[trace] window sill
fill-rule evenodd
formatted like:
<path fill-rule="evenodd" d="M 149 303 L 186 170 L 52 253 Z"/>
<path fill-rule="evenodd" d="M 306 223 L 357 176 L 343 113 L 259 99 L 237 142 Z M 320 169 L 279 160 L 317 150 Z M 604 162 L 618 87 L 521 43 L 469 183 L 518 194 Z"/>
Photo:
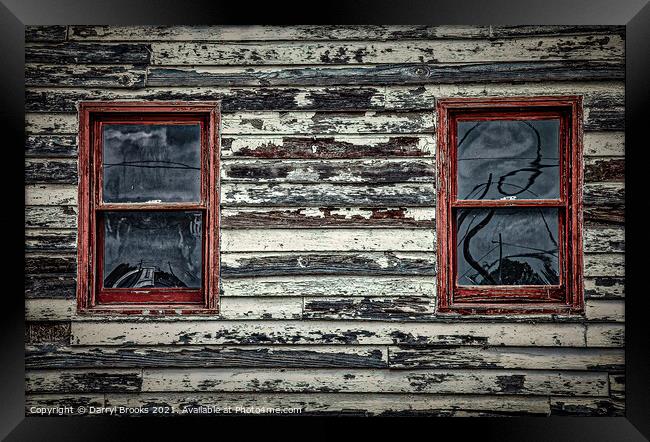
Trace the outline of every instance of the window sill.
<path fill-rule="evenodd" d="M 149 318 L 158 320 L 165 319 L 190 319 L 194 320 L 203 319 L 214 319 L 218 317 L 219 313 L 218 308 L 210 308 L 200 305 L 172 305 L 136 304 L 128 305 L 122 304 L 113 306 L 101 305 L 77 311 L 73 319 L 79 319 L 83 320 L 94 319 L 118 319 L 126 317 L 136 317 Z"/>

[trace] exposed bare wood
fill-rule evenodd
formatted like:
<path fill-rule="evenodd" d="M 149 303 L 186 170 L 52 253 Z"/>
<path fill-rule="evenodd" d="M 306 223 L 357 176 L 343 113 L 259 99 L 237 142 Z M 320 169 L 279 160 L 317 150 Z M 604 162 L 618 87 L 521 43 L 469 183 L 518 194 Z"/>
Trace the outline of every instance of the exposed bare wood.
<path fill-rule="evenodd" d="M 25 42 L 58 42 L 66 40 L 67 27 L 62 25 L 39 25 L 37 26 L 29 25 L 25 27 Z"/>
<path fill-rule="evenodd" d="M 625 404 L 624 402 L 607 398 L 589 398 L 567 397 L 551 397 L 550 401 L 551 415 L 564 416 L 624 416 Z"/>
<path fill-rule="evenodd" d="M 441 369 L 465 369 L 469 368 L 486 369 L 531 369 L 554 370 L 582 370 L 599 371 L 620 370 L 624 368 L 624 353 L 622 349 L 549 348 L 483 347 L 421 348 L 390 346 L 389 351 L 389 365 L 391 369 L 401 368 L 410 369 L 428 368 Z"/>
<path fill-rule="evenodd" d="M 26 73 L 28 88 L 26 95 L 26 111 L 40 113 L 55 112 L 60 113 L 75 112 L 78 101 L 94 100 L 221 100 L 224 112 L 266 110 L 313 110 L 317 111 L 336 110 L 392 110 L 409 111 L 432 110 L 436 99 L 452 97 L 520 96 L 535 95 L 583 95 L 585 107 L 599 109 L 624 106 L 624 83 L 620 81 L 580 82 L 496 83 L 445 84 L 438 82 L 432 84 L 405 86 L 388 85 L 314 86 L 298 86 L 294 84 L 269 87 L 188 87 L 183 85 L 134 89 L 130 86 L 140 86 L 140 76 L 144 74 L 140 67 L 91 65 L 28 65 Z"/>
<path fill-rule="evenodd" d="M 235 66 L 204 66 L 188 67 L 182 66 L 148 67 L 147 72 L 147 86 L 162 87 L 191 86 L 296 86 L 317 85 L 322 86 L 345 85 L 407 85 L 489 83 L 516 83 L 574 81 L 578 78 L 582 81 L 598 81 L 625 80 L 625 65 L 620 60 L 550 60 L 545 61 L 493 62 L 471 63 L 421 63 L 366 65 L 254 66 L 243 67 Z"/>
<path fill-rule="evenodd" d="M 319 207 L 293 208 L 289 207 L 261 208 L 224 208 L 221 212 L 221 227 L 226 228 L 297 228 L 326 227 L 330 229 L 340 227 L 346 228 L 357 227 L 369 228 L 382 227 L 420 227 L 433 228 L 435 216 L 435 208 L 417 207 L 358 208 L 354 207 Z M 43 224 L 50 220 L 50 212 L 43 212 L 39 218 Z"/>
<path fill-rule="evenodd" d="M 298 276 L 317 275 L 350 275 L 399 276 L 413 275 L 422 276 L 435 276 L 435 254 L 428 252 L 340 252 L 318 253 L 288 253 L 258 252 L 256 253 L 223 253 L 221 257 L 221 272 L 224 277 Z"/>
<path fill-rule="evenodd" d="M 65 135 L 61 136 L 55 135 L 51 135 L 37 136 L 33 135 L 26 137 L 25 144 L 25 153 L 26 157 L 33 157 L 37 156 L 48 157 L 65 157 L 76 158 L 77 152 L 77 140 L 75 135 Z"/>
<path fill-rule="evenodd" d="M 75 206 L 25 206 L 25 227 L 30 228 L 44 228 L 67 229 L 76 229 L 77 223 L 77 211 Z"/>
<path fill-rule="evenodd" d="M 221 202 L 223 207 L 276 206 L 323 207 L 346 205 L 366 207 L 384 207 L 393 205 L 416 206 L 430 206 L 435 204 L 435 191 L 433 183 L 395 183 L 379 185 L 333 184 L 240 184 L 222 183 L 221 188 Z"/>
<path fill-rule="evenodd" d="M 26 381 L 25 386 L 27 392 L 47 392 L 62 393 L 85 392 L 115 392 L 140 391 L 142 384 L 142 374 L 140 370 L 108 369 L 104 370 L 91 371 L 73 370 L 31 370 L 26 372 Z"/>
<path fill-rule="evenodd" d="M 374 182 L 379 183 L 402 182 L 435 182 L 435 164 L 433 159 L 412 159 L 400 159 L 346 160 L 339 161 L 325 160 L 243 160 L 224 160 L 221 164 L 221 177 L 223 181 L 260 183 L 265 182 L 294 183 L 356 183 Z"/>
<path fill-rule="evenodd" d="M 151 45 L 135 43 L 120 43 L 114 44 L 66 42 L 61 43 L 28 43 L 25 47 L 25 63 L 78 64 L 94 63 L 101 64 L 149 64 L 151 57 Z"/>
<path fill-rule="evenodd" d="M 165 367 L 244 367 L 267 368 L 387 368 L 387 348 L 374 346 L 307 346 L 277 345 L 264 347 L 256 346 L 163 346 L 141 347 L 73 347 L 47 344 L 26 347 L 26 369 L 100 368 L 109 366 L 116 368 Z"/>
<path fill-rule="evenodd" d="M 47 86 L 73 86 L 119 88 L 142 88 L 145 84 L 146 71 L 143 66 L 121 65 L 53 65 L 27 64 L 25 68 L 25 85 L 38 87 Z M 27 109 L 33 108 L 32 102 L 39 97 L 29 93 Z M 67 112 L 74 111 L 74 107 L 66 109 Z M 40 100 L 49 100 L 44 97 Z"/>
<path fill-rule="evenodd" d="M 592 299 L 619 299 L 625 297 L 625 282 L 623 277 L 597 277 L 595 278 L 585 278 L 584 284 L 585 298 Z"/>
<path fill-rule="evenodd" d="M 238 157 L 322 159 L 334 159 L 376 157 L 417 157 L 433 155 L 435 142 L 433 135 L 352 135 L 314 136 L 307 136 L 303 137 L 270 135 L 224 137 L 222 144 L 222 154 L 223 158 Z"/>
<path fill-rule="evenodd" d="M 286 87 L 225 88 L 221 87 L 170 87 L 134 89 L 127 86 L 136 86 L 135 81 L 127 81 L 131 75 L 135 79 L 140 72 L 140 68 L 92 65 L 86 66 L 75 66 L 31 65 L 26 73 L 30 85 L 39 87 L 26 90 L 26 108 L 28 112 L 75 112 L 77 103 L 86 100 L 222 100 L 222 111 L 229 112 L 241 110 L 307 110 L 330 111 L 353 110 L 363 111 L 384 109 L 384 86 L 316 87 L 297 87 L 293 84 Z M 95 73 L 106 74 L 96 78 Z M 71 86 L 75 88 L 62 88 L 57 86 Z M 74 76 L 67 72 L 74 69 Z M 96 87 L 103 87 L 108 89 L 91 89 Z"/>
<path fill-rule="evenodd" d="M 408 296 L 373 298 L 366 297 L 362 298 L 328 298 L 304 298 L 304 317 L 310 319 L 333 319 L 340 320 L 344 319 L 413 321 L 426 320 L 435 320 L 435 298 L 430 294 L 424 297 L 412 297 Z"/>
<path fill-rule="evenodd" d="M 596 396 L 607 396 L 608 390 L 607 374 L 584 372 L 477 370 L 427 370 L 405 371 L 367 370 L 345 370 L 339 371 L 314 369 L 310 370 L 289 369 L 285 370 L 267 369 L 162 369 L 144 368 L 143 373 L 142 391 L 213 391 L 230 392 L 247 391 L 316 392 L 320 391 L 339 392 L 427 393 L 446 394 L 454 393 L 473 394 L 522 394 L 543 395 L 554 394 Z"/>

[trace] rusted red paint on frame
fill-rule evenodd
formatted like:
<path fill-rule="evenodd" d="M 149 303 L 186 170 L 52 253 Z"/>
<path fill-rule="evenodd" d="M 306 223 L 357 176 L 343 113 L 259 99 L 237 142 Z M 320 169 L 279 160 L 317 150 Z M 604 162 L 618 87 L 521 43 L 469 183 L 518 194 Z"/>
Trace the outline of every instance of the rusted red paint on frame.
<path fill-rule="evenodd" d="M 79 160 L 77 272 L 77 307 L 79 313 L 146 314 L 213 314 L 218 312 L 219 250 L 218 202 L 219 144 L 218 133 L 220 113 L 219 102 L 82 102 L 79 107 Z M 95 135 L 101 133 L 101 125 L 108 122 L 131 123 L 176 123 L 197 122 L 201 124 L 201 201 L 197 204 L 161 203 L 106 204 L 101 201 L 101 139 Z M 112 210 L 144 211 L 149 210 L 199 210 L 204 213 L 203 276 L 202 289 L 168 288 L 142 289 L 107 289 L 101 287 L 102 231 L 98 223 L 97 212 Z"/>
<path fill-rule="evenodd" d="M 439 122 L 437 132 L 438 143 L 437 158 L 438 175 L 436 228 L 438 241 L 437 254 L 438 312 L 460 314 L 531 314 L 540 313 L 573 314 L 583 313 L 582 200 L 583 177 L 582 154 L 582 98 L 578 96 L 545 96 L 539 97 L 475 98 L 441 99 L 437 104 Z M 555 200 L 457 200 L 456 189 L 456 120 L 467 116 L 474 120 L 491 120 L 507 118 L 524 118 L 528 119 L 559 118 L 562 144 L 560 159 L 560 197 Z M 560 211 L 559 223 L 560 239 L 559 244 L 560 284 L 556 286 L 457 286 L 456 281 L 455 221 L 454 210 L 463 207 L 557 207 Z"/>

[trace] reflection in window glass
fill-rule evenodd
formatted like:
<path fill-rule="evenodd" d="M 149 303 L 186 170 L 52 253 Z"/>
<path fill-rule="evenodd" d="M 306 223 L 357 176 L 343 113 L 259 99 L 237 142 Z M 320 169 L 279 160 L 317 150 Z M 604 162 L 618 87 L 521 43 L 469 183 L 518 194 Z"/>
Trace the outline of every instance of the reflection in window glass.
<path fill-rule="evenodd" d="M 480 209 L 459 209 L 456 216 L 457 234 L 456 240 L 457 254 L 457 285 L 559 285 L 558 248 L 558 210 L 554 208 L 482 208 Z"/>
<path fill-rule="evenodd" d="M 108 212 L 104 214 L 104 287 L 111 288 L 182 287 L 201 288 L 202 248 L 202 216 L 200 212 L 139 212 Z"/>
<path fill-rule="evenodd" d="M 147 202 L 151 201 L 170 202 L 200 202 L 200 170 L 201 165 L 200 142 L 200 125 L 108 124 L 103 127 L 103 202 Z"/>
<path fill-rule="evenodd" d="M 458 190 L 458 200 L 469 199 L 555 199 L 559 197 L 559 120 L 498 120 L 494 121 L 459 121 L 457 131 Z"/>

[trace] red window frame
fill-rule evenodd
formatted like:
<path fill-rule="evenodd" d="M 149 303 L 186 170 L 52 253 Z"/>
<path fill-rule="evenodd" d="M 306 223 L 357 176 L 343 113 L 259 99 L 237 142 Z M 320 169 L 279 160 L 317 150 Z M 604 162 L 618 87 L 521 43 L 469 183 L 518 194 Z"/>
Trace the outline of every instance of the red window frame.
<path fill-rule="evenodd" d="M 218 313 L 219 244 L 218 212 L 219 146 L 218 132 L 220 109 L 219 102 L 82 102 L 79 107 L 79 158 L 77 278 L 77 310 L 81 313 L 96 312 L 100 313 L 155 314 L 178 313 L 191 314 Z M 130 124 L 201 124 L 201 197 L 199 203 L 105 203 L 102 197 L 102 126 L 109 123 Z M 202 273 L 202 288 L 103 288 L 103 218 L 98 214 L 113 211 L 145 212 L 150 211 L 182 211 L 186 210 L 203 212 Z"/>
<path fill-rule="evenodd" d="M 582 100 L 580 96 L 440 99 L 437 103 L 439 122 L 437 136 L 438 140 L 437 167 L 438 171 L 436 228 L 437 232 L 437 261 L 438 311 L 442 313 L 479 314 L 520 313 L 524 314 L 539 313 L 571 314 L 583 312 L 582 201 L 583 176 L 582 157 Z M 543 119 L 560 118 L 560 198 L 553 200 L 457 200 L 456 122 L 464 119 L 477 120 L 516 119 Z M 527 286 L 523 285 L 505 286 L 459 286 L 456 281 L 456 210 L 463 208 L 488 208 L 493 207 L 548 207 L 557 208 L 559 212 L 559 250 L 560 284 L 556 286 Z"/>

